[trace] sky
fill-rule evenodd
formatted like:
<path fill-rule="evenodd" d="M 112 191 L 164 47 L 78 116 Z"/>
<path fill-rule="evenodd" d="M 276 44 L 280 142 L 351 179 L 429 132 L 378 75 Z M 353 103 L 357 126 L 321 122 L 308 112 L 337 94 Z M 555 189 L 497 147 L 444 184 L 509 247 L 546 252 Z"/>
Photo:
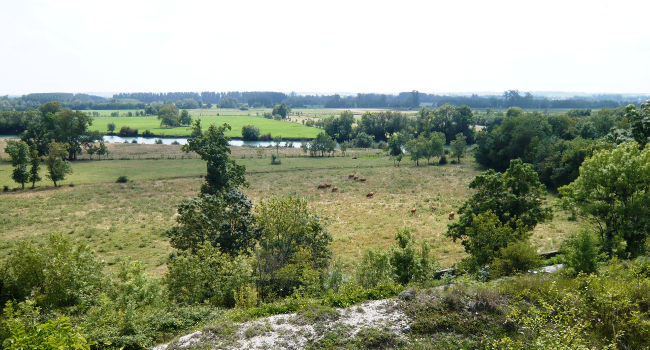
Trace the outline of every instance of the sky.
<path fill-rule="evenodd" d="M 597 93 L 650 93 L 650 25 L 647 20 L 650 1 L 555 1 L 437 1 L 273 0 L 183 1 L 147 0 L 1 0 L 0 5 L 0 95 L 39 92 L 277 91 L 302 93 L 363 92 L 391 93 L 414 90 L 431 93 L 500 92 L 511 88 L 526 91 L 563 91 Z"/>

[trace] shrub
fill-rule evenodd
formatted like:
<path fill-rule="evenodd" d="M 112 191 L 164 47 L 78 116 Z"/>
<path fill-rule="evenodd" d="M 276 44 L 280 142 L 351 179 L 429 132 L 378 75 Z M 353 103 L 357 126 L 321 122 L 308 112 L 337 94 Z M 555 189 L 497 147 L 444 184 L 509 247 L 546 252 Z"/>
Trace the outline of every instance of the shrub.
<path fill-rule="evenodd" d="M 157 139 L 153 142 L 156 144 L 163 144 L 163 140 L 161 139 Z"/>
<path fill-rule="evenodd" d="M 443 165 L 447 164 L 447 159 L 445 155 L 442 155 L 438 163 L 439 165 Z"/>
<path fill-rule="evenodd" d="M 138 135 L 138 131 L 137 129 L 133 129 L 128 126 L 122 126 L 118 134 L 123 137 L 126 136 L 136 136 Z"/>
<path fill-rule="evenodd" d="M 263 298 L 271 298 L 275 296 L 286 296 L 298 290 L 308 294 L 317 293 L 323 286 L 332 253 L 329 247 L 332 237 L 322 224 L 317 216 L 309 210 L 305 199 L 291 195 L 286 197 L 274 197 L 262 202 L 256 207 L 258 215 L 257 219 L 262 231 L 259 248 L 256 254 L 257 262 L 256 266 L 259 290 Z"/>
<path fill-rule="evenodd" d="M 566 241 L 562 248 L 563 256 L 563 263 L 565 264 L 566 272 L 570 274 L 576 275 L 581 272 L 587 273 L 587 274 L 596 272 L 598 267 L 599 253 L 600 248 L 598 242 L 598 240 L 593 233 L 587 230 L 581 230 L 578 234 L 571 237 Z"/>
<path fill-rule="evenodd" d="M 9 186 L 5 185 L 3 187 L 3 192 L 8 192 L 9 190 Z"/>
<path fill-rule="evenodd" d="M 259 140 L 264 141 L 268 141 L 272 140 L 272 136 L 271 133 L 267 133 L 259 136 Z"/>
<path fill-rule="evenodd" d="M 279 157 L 275 154 L 271 154 L 271 164 L 273 165 L 277 165 L 281 164 L 281 161 Z"/>
<path fill-rule="evenodd" d="M 142 134 L 143 137 L 153 137 L 156 135 L 153 133 L 149 130 L 145 130 Z"/>
<path fill-rule="evenodd" d="M 398 283 L 405 285 L 412 281 L 420 282 L 420 283 L 432 280 L 434 274 L 438 267 L 434 260 L 430 255 L 430 250 L 427 244 L 423 242 L 420 251 L 416 250 L 414 241 L 409 230 L 404 229 L 399 231 L 396 236 L 397 245 L 392 248 L 390 262 L 393 268 L 394 275 Z"/>
<path fill-rule="evenodd" d="M 90 345 L 86 340 L 72 325 L 67 317 L 61 317 L 42 323 L 37 323 L 34 316 L 38 315 L 38 310 L 29 305 L 27 311 L 23 310 L 15 310 L 13 305 L 10 301 L 4 309 L 4 325 L 0 325 L 0 342 L 5 350 L 17 350 L 28 349 L 51 350 L 67 349 L 80 350 L 90 350 Z M 2 336 L 5 332 L 6 339 Z"/>
<path fill-rule="evenodd" d="M 372 288 L 382 283 L 386 283 L 393 280 L 393 270 L 390 261 L 389 253 L 380 249 L 368 249 L 363 252 L 362 259 L 356 267 L 355 272 L 355 279 L 357 283 L 365 288 Z"/>
<path fill-rule="evenodd" d="M 44 247 L 38 247 L 30 243 L 22 242 L 9 256 L 6 261 L 3 292 L 4 296 L 0 301 L 5 298 L 21 300 L 31 295 L 39 305 L 57 307 L 70 306 L 90 302 L 90 297 L 100 286 L 102 279 L 102 264 L 88 247 L 84 245 L 76 245 L 59 233 L 48 236 Z"/>
<path fill-rule="evenodd" d="M 528 271 L 529 270 L 541 266 L 541 259 L 528 240 L 523 240 L 508 244 L 506 247 L 500 249 L 498 257 L 492 262 L 492 269 L 494 276 L 505 276 Z"/>
<path fill-rule="evenodd" d="M 208 302 L 213 305 L 230 307 L 235 306 L 237 293 L 241 293 L 241 289 L 249 285 L 252 281 L 251 266 L 249 261 L 242 255 L 234 258 L 209 244 L 205 244 L 194 253 L 187 251 L 180 252 L 177 257 L 172 257 L 168 263 L 168 271 L 165 277 L 165 282 L 168 288 L 171 299 L 185 304 Z"/>
<path fill-rule="evenodd" d="M 242 136 L 243 140 L 253 141 L 258 140 L 260 136 L 260 129 L 252 125 L 246 125 L 242 127 Z"/>
<path fill-rule="evenodd" d="M 128 181 L 128 180 L 127 176 L 122 175 L 117 178 L 116 183 L 127 183 Z"/>

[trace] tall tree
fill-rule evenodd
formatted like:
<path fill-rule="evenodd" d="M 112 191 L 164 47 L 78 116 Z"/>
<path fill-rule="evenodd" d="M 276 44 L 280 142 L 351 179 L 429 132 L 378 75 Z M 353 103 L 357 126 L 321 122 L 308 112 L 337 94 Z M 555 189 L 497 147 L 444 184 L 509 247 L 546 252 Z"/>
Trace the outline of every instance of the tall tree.
<path fill-rule="evenodd" d="M 17 141 L 9 140 L 5 149 L 5 151 L 10 157 L 12 165 L 14 169 L 12 173 L 12 178 L 15 182 L 20 183 L 24 190 L 25 184 L 29 179 L 29 173 L 27 170 L 27 166 L 29 163 L 29 147 L 25 142 L 21 141 Z"/>
<path fill-rule="evenodd" d="M 39 174 L 40 170 L 41 159 L 39 155 L 37 149 L 33 148 L 30 153 L 30 164 L 29 177 L 28 181 L 32 183 L 31 189 L 35 188 L 35 183 L 41 180 L 41 178 Z"/>
<path fill-rule="evenodd" d="M 65 145 L 61 143 L 55 142 L 51 142 L 49 145 L 49 152 L 47 156 L 45 161 L 48 171 L 48 178 L 53 181 L 55 187 L 59 187 L 58 186 L 57 182 L 65 179 L 65 176 L 70 173 L 72 173 L 72 169 L 70 165 L 65 158 L 67 154 L 67 150 Z"/>
<path fill-rule="evenodd" d="M 195 136 L 188 139 L 188 143 L 181 148 L 186 152 L 194 152 L 207 162 L 207 173 L 205 179 L 206 180 L 201 189 L 201 193 L 214 194 L 221 191 L 226 191 L 246 184 L 245 175 L 245 167 L 236 163 L 230 156 L 231 151 L 228 145 L 229 138 L 225 135 L 226 130 L 231 130 L 230 125 L 224 124 L 219 127 L 212 125 L 205 132 L 201 132 L 200 120 L 195 120 L 193 127 Z"/>
<path fill-rule="evenodd" d="M 463 133 L 459 133 L 456 135 L 456 139 L 452 141 L 450 145 L 452 150 L 453 157 L 457 157 L 458 163 L 460 163 L 460 160 L 464 153 L 467 145 L 466 142 L 466 137 Z"/>
<path fill-rule="evenodd" d="M 637 143 L 621 143 L 615 149 L 598 151 L 584 161 L 580 168 L 580 174 L 574 182 L 559 189 L 565 206 L 577 212 L 595 223 L 601 239 L 603 248 L 610 256 L 617 255 L 627 258 L 645 254 L 647 237 L 650 232 L 650 147 L 640 151 Z"/>
<path fill-rule="evenodd" d="M 161 122 L 161 126 L 166 125 L 171 127 L 175 127 L 180 125 L 179 117 L 179 113 L 177 107 L 172 104 L 163 106 L 158 112 L 158 118 Z"/>

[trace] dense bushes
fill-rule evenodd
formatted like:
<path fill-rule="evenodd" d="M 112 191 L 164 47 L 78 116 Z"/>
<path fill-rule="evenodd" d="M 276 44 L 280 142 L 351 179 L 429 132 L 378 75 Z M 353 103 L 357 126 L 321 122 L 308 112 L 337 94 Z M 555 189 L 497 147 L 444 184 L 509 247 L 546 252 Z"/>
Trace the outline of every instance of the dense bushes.
<path fill-rule="evenodd" d="M 242 136 L 243 140 L 254 141 L 258 140 L 260 137 L 260 129 L 252 125 L 246 125 L 242 127 Z"/>
<path fill-rule="evenodd" d="M 252 272 L 251 261 L 243 256 L 234 258 L 209 244 L 204 244 L 194 253 L 187 251 L 182 252 L 168 261 L 168 272 L 165 279 L 171 299 L 186 304 L 198 304 L 206 302 L 216 306 L 234 307 L 237 293 L 252 283 Z"/>
<path fill-rule="evenodd" d="M 133 129 L 128 126 L 125 125 L 120 128 L 118 135 L 123 137 L 134 136 L 138 136 L 138 129 Z"/>
<path fill-rule="evenodd" d="M 439 267 L 430 253 L 429 248 L 425 242 L 421 243 L 420 249 L 416 249 L 416 244 L 409 230 L 404 229 L 399 231 L 395 236 L 396 244 L 387 251 L 383 251 L 375 249 L 369 249 L 364 252 L 361 260 L 356 267 L 355 272 L 355 281 L 361 286 L 365 288 L 370 288 L 387 283 L 395 283 L 406 285 L 412 282 L 420 284 L 425 284 L 432 281 L 435 274 Z"/>
<path fill-rule="evenodd" d="M 46 307 L 65 307 L 89 303 L 92 296 L 101 288 L 102 278 L 102 264 L 88 247 L 83 245 L 75 245 L 67 239 L 60 235 L 51 235 L 47 239 L 43 247 L 38 247 L 31 243 L 21 242 L 7 259 L 2 277 L 3 283 L 0 299 L 3 305 L 6 300 L 13 299 L 21 301 L 28 297 L 34 298 L 38 305 Z"/>

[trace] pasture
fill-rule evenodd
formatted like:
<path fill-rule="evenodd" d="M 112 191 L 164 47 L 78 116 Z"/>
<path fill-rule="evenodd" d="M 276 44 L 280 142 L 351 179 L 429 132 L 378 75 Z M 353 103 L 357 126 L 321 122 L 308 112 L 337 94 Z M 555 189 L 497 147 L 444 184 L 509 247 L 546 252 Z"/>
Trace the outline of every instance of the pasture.
<path fill-rule="evenodd" d="M 355 262 L 366 248 L 386 248 L 390 246 L 398 229 L 409 227 L 418 239 L 427 241 L 443 266 L 449 266 L 465 255 L 461 245 L 444 236 L 450 211 L 455 211 L 470 194 L 467 185 L 480 170 L 469 156 L 460 164 L 436 165 L 415 167 L 411 162 L 403 161 L 401 167 L 394 167 L 392 161 L 375 150 L 364 150 L 345 157 L 308 158 L 297 149 L 280 149 L 282 165 L 270 165 L 270 154 L 276 149 L 263 149 L 261 155 L 255 148 L 233 147 L 233 157 L 247 168 L 247 178 L 251 185 L 245 191 L 254 203 L 274 195 L 296 193 L 307 198 L 311 207 L 322 219 L 334 238 L 333 245 L 335 256 L 349 266 Z M 197 194 L 206 165 L 197 158 L 158 159 L 159 155 L 181 153 L 175 145 L 146 145 L 151 159 L 122 159 L 95 161 L 78 161 L 73 164 L 74 173 L 56 190 L 47 179 L 39 183 L 37 189 L 0 194 L 0 256 L 21 239 L 41 240 L 48 232 L 59 232 L 90 245 L 103 257 L 110 267 L 125 256 L 143 261 L 151 273 L 160 275 L 165 269 L 165 262 L 171 250 L 164 232 L 174 223 L 175 206 L 182 200 Z M 567 220 L 567 214 L 556 210 L 555 219 L 536 228 L 532 241 L 540 251 L 558 248 L 563 237 L 578 228 L 579 223 Z M 0 185 L 17 186 L 10 179 L 11 165 L 0 161 Z M 111 145 L 113 153 L 126 158 L 134 154 L 134 149 L 145 145 Z M 330 183 L 340 189 L 336 192 L 316 189 L 320 183 Z M 366 182 L 350 180 L 347 174 L 355 174 L 368 178 Z M 126 175 L 130 181 L 125 184 L 114 183 L 119 175 Z M 375 192 L 374 198 L 366 198 L 367 192 Z"/>
<path fill-rule="evenodd" d="M 228 123 L 232 129 L 226 133 L 227 136 L 239 138 L 242 136 L 241 131 L 242 127 L 246 125 L 253 125 L 259 128 L 261 134 L 270 133 L 273 137 L 277 136 L 281 136 L 285 139 L 310 139 L 315 137 L 321 130 L 312 127 L 308 127 L 301 124 L 275 120 L 251 116 L 221 116 L 211 115 L 209 116 L 200 116 L 201 124 L 204 129 L 211 125 L 220 125 L 224 123 Z M 116 126 L 115 132 L 118 132 L 122 126 L 128 126 L 134 129 L 138 129 L 140 133 L 148 130 L 158 136 L 189 136 L 191 133 L 191 126 L 170 128 L 160 126 L 160 121 L 155 116 L 135 117 L 119 117 L 101 116 L 94 118 L 92 126 L 90 126 L 90 131 L 98 131 L 106 133 L 108 131 L 107 127 L 109 123 L 114 123 Z"/>

